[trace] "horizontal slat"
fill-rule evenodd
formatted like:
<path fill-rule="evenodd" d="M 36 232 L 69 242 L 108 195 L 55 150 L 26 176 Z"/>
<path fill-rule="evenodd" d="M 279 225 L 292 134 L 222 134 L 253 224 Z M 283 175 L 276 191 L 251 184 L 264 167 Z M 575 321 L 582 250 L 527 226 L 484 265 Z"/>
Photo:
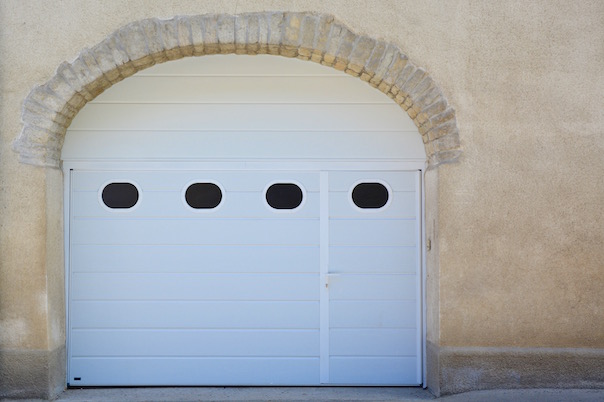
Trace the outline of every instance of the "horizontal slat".
<path fill-rule="evenodd" d="M 414 328 L 417 324 L 417 305 L 415 300 L 393 301 L 347 301 L 331 300 L 329 306 L 329 314 L 330 328 L 392 328 L 397 327 Z"/>
<path fill-rule="evenodd" d="M 145 220 L 74 220 L 71 234 L 74 244 L 202 244 L 223 245 L 236 244 L 315 245 L 319 243 L 318 219 L 298 220 L 285 218 L 280 220 L 259 219 L 241 220 L 223 220 L 219 219 L 209 220 Z"/>
<path fill-rule="evenodd" d="M 291 301 L 235 301 L 219 302 L 215 301 L 191 302 L 126 301 L 116 302 L 90 301 L 74 301 L 70 307 L 70 321 L 73 329 L 95 328 L 152 329 L 202 328 L 209 329 L 319 329 L 319 302 Z"/>
<path fill-rule="evenodd" d="M 291 301 L 302 300 L 318 301 L 319 287 L 319 276 L 312 274 L 149 274 L 93 274 L 80 273 L 71 275 L 71 296 L 72 300 L 287 300 Z"/>
<path fill-rule="evenodd" d="M 339 127 L 336 131 L 300 131 L 299 127 L 293 126 L 277 132 L 273 130 L 261 131 L 203 131 L 205 127 L 194 127 L 189 131 L 117 130 L 83 131 L 69 128 L 62 151 L 62 159 L 85 158 L 109 158 L 133 161 L 139 159 L 210 159 L 229 158 L 252 159 L 264 158 L 303 159 L 370 159 L 379 160 L 413 158 L 424 159 L 425 155 L 423 143 L 415 128 L 407 129 L 401 126 L 394 131 L 380 132 L 376 130 L 362 131 L 346 131 Z"/>
<path fill-rule="evenodd" d="M 72 176 L 72 191 L 76 192 L 83 191 L 91 191 L 98 192 L 102 186 L 109 182 L 129 181 L 138 184 L 143 192 L 152 191 L 172 191 L 181 192 L 186 185 L 192 182 L 216 182 L 224 188 L 225 192 L 234 191 L 240 192 L 247 191 L 253 191 L 262 192 L 273 181 L 285 182 L 298 181 L 307 192 L 319 192 L 319 177 L 317 173 L 309 172 L 302 172 L 256 171 L 252 172 L 240 171 L 211 171 L 207 172 L 199 171 L 132 171 L 113 171 L 105 172 L 73 171 Z"/>
<path fill-rule="evenodd" d="M 342 274 L 329 277 L 329 286 L 330 300 L 415 300 L 416 294 L 416 279 L 415 275 L 358 275 Z"/>
<path fill-rule="evenodd" d="M 417 262 L 417 248 L 414 246 L 409 247 L 399 246 L 385 247 L 387 246 L 366 246 L 362 247 L 354 246 L 334 246 L 332 245 L 329 250 L 329 265 L 332 272 L 339 273 L 416 273 L 418 269 Z"/>
<path fill-rule="evenodd" d="M 160 246 L 140 245 L 74 245 L 71 249 L 71 262 L 72 272 L 158 272 L 240 273 L 285 272 L 298 273 L 311 272 L 318 273 L 319 265 L 319 246 L 266 246 L 232 245 L 228 246 L 206 245 L 164 245 Z"/>
<path fill-rule="evenodd" d="M 72 198 L 73 206 L 72 210 L 74 218 L 97 217 L 124 219 L 149 218 L 202 219 L 200 220 L 219 218 L 231 219 L 242 218 L 253 218 L 280 219 L 284 218 L 283 211 L 276 210 L 267 205 L 264 191 L 254 192 L 244 192 L 224 191 L 221 202 L 217 208 L 212 209 L 194 210 L 185 201 L 183 192 L 152 191 L 148 192 L 144 191 L 137 206 L 130 211 L 107 209 L 96 191 L 74 193 Z M 319 193 L 306 193 L 303 204 L 289 215 L 292 218 L 319 218 Z"/>
<path fill-rule="evenodd" d="M 331 219 L 346 218 L 350 218 L 371 219 L 375 218 L 382 219 L 387 218 L 414 219 L 416 214 L 417 195 L 413 192 L 394 192 L 390 194 L 389 202 L 385 207 L 378 209 L 372 209 L 360 210 L 353 202 L 350 192 L 329 192 L 329 213 Z"/>
<path fill-rule="evenodd" d="M 70 127 L 74 130 L 239 130 L 245 131 L 254 130 L 318 130 L 332 131 L 347 130 L 374 130 L 381 131 L 388 130 L 397 131 L 406 126 L 408 118 L 395 103 L 389 104 L 350 105 L 332 104 L 277 104 L 272 105 L 260 104 L 131 104 L 127 105 L 115 104 L 89 104 L 79 112 Z"/>
<path fill-rule="evenodd" d="M 416 328 L 410 329 L 363 328 L 359 329 L 330 329 L 330 356 L 415 356 L 416 352 Z"/>
<path fill-rule="evenodd" d="M 351 220 L 331 220 L 329 223 L 329 233 L 330 245 L 356 245 L 360 246 L 365 245 L 373 245 L 380 246 L 385 245 L 408 246 L 414 246 L 417 242 L 417 235 L 416 228 L 417 224 L 415 220 Z"/>
<path fill-rule="evenodd" d="M 377 172 L 349 171 L 343 172 L 331 172 L 329 178 L 329 188 L 330 192 L 350 192 L 353 185 L 357 182 L 372 182 L 379 181 L 387 183 L 392 191 L 403 191 L 416 192 L 416 183 L 417 171 L 395 172 Z"/>
<path fill-rule="evenodd" d="M 269 102 L 274 103 L 392 103 L 393 101 L 382 93 L 372 88 L 362 81 L 339 76 L 221 76 L 134 76 L 115 85 L 96 98 L 93 103 L 111 102 L 130 103 L 147 103 L 151 102 L 166 103 L 174 102 L 229 103 Z"/>
<path fill-rule="evenodd" d="M 329 365 L 330 369 L 330 382 L 334 384 L 377 385 L 419 385 L 422 381 L 417 377 L 419 361 L 416 357 L 331 357 Z"/>
<path fill-rule="evenodd" d="M 137 73 L 139 76 L 162 75 L 245 75 L 250 76 L 259 75 L 264 76 L 269 75 L 328 75 L 348 77 L 345 73 L 322 65 L 292 58 L 277 57 L 270 55 L 213 55 L 209 57 L 188 57 L 178 60 L 161 63 Z"/>
<path fill-rule="evenodd" d="M 67 381 L 73 386 L 96 386 L 161 385 L 179 386 L 210 385 L 319 385 L 319 358 L 268 358 L 263 358 L 75 358 L 70 361 L 70 377 Z M 81 379 L 74 382 L 74 377 Z"/>
<path fill-rule="evenodd" d="M 118 357 L 123 356 L 170 357 L 174 356 L 203 357 L 241 357 L 245 356 L 282 357 L 315 357 L 319 355 L 319 330 L 313 330 L 77 330 L 72 330 L 71 349 L 72 357 Z"/>

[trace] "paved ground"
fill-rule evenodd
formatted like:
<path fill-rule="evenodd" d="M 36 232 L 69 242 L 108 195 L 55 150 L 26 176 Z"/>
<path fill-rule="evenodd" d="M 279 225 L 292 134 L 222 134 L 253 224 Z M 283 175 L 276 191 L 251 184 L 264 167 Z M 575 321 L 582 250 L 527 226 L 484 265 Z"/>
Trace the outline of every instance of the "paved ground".
<path fill-rule="evenodd" d="M 333 401 L 430 401 L 473 402 L 485 401 L 494 402 L 600 402 L 604 401 L 604 389 L 596 390 L 551 389 L 478 391 L 444 397 L 436 398 L 426 390 L 418 388 L 372 388 L 338 387 L 325 388 L 311 387 L 209 387 L 187 388 L 106 388 L 70 389 L 61 394 L 56 401 L 84 401 L 88 402 L 109 401 L 131 401 L 135 402 L 168 401 Z"/>

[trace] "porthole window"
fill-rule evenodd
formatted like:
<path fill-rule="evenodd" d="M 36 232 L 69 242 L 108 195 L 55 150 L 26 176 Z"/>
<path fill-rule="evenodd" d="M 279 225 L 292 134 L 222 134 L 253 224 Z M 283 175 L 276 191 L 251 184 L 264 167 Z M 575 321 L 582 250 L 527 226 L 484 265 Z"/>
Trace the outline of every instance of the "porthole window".
<path fill-rule="evenodd" d="M 265 193 L 265 197 L 268 205 L 274 209 L 281 210 L 292 210 L 297 208 L 303 203 L 304 195 L 302 188 L 298 185 L 294 183 L 274 183 L 268 187 Z"/>
<path fill-rule="evenodd" d="M 390 197 L 388 188 L 384 184 L 377 182 L 363 182 L 358 184 L 353 188 L 351 196 L 353 202 L 358 208 L 365 209 L 379 209 L 385 206 L 388 202 Z"/>
<path fill-rule="evenodd" d="M 133 207 L 139 202 L 139 193 L 138 189 L 134 184 L 126 182 L 114 182 L 106 185 L 103 189 L 101 195 L 102 201 L 108 208 L 115 209 L 128 209 Z"/>
<path fill-rule="evenodd" d="M 209 182 L 197 182 L 191 184 L 187 187 L 184 195 L 185 201 L 192 209 L 203 210 L 213 209 L 219 206 L 223 198 L 223 191 L 217 184 Z"/>

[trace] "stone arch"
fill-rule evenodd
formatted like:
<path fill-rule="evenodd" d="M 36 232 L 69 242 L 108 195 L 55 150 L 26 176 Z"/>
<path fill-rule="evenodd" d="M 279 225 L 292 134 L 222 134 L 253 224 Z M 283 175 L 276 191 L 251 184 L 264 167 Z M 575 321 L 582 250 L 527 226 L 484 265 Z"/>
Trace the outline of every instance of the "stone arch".
<path fill-rule="evenodd" d="M 304 12 L 261 12 L 234 15 L 224 14 L 212 14 L 195 16 L 179 16 L 169 20 L 147 19 L 131 23 L 114 32 L 91 49 L 84 49 L 73 62 L 61 64 L 52 78 L 43 85 L 35 87 L 25 99 L 22 111 L 23 129 L 13 145 L 21 162 L 38 166 L 59 167 L 61 149 L 66 131 L 72 120 L 83 106 L 112 85 L 152 65 L 184 57 L 217 54 L 271 54 L 314 61 L 360 78 L 389 96 L 406 111 L 416 124 L 422 136 L 429 162 L 433 165 L 457 160 L 461 153 L 455 111 L 448 103 L 440 89 L 425 70 L 413 64 L 403 52 L 392 44 L 355 33 L 330 15 Z"/>

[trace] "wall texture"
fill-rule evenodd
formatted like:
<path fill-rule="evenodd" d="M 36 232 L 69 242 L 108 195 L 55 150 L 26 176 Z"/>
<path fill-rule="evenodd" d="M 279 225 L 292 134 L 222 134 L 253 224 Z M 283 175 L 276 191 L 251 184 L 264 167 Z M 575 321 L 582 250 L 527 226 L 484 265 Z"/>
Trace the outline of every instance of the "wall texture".
<path fill-rule="evenodd" d="M 82 49 L 93 47 L 125 24 L 146 18 L 213 13 L 231 14 L 260 11 L 308 11 L 331 14 L 356 33 L 397 45 L 415 64 L 425 68 L 456 111 L 463 156 L 455 163 L 442 165 L 428 173 L 427 235 L 433 243 L 428 255 L 428 351 L 429 378 L 433 391 L 445 393 L 493 387 L 568 386 L 602 387 L 604 383 L 604 234 L 601 207 L 604 201 L 604 119 L 602 94 L 604 90 L 604 4 L 600 1 L 406 1 L 172 1 L 150 0 L 60 1 L 7 0 L 0 3 L 0 396 L 50 396 L 63 386 L 64 314 L 62 260 L 61 176 L 58 170 L 21 164 L 11 146 L 22 128 L 21 106 L 32 89 L 50 79 L 63 61 L 73 61 Z"/>

